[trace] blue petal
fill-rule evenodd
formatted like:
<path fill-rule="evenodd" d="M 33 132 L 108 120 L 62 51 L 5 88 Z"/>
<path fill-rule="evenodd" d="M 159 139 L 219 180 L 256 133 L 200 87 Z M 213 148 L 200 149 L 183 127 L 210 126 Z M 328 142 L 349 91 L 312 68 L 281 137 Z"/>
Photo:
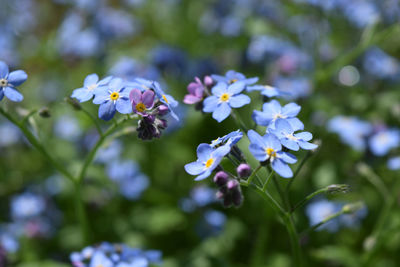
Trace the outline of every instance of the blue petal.
<path fill-rule="evenodd" d="M 0 79 L 3 78 L 7 78 L 8 74 L 9 74 L 9 70 L 8 66 L 5 62 L 1 61 L 0 62 Z"/>
<path fill-rule="evenodd" d="M 230 97 L 229 101 L 229 105 L 233 108 L 238 108 L 250 103 L 251 99 L 247 95 L 241 94 L 239 95 L 235 95 L 231 97 Z"/>
<path fill-rule="evenodd" d="M 78 99 L 80 102 L 84 102 L 90 100 L 93 96 L 93 92 L 85 88 L 77 88 L 79 89 L 75 89 L 72 94 L 71 97 Z"/>
<path fill-rule="evenodd" d="M 222 146 L 216 149 L 212 154 L 212 156 L 218 159 L 221 159 L 230 152 L 231 148 L 229 145 L 226 145 Z"/>
<path fill-rule="evenodd" d="M 259 79 L 258 77 L 251 77 L 253 78 L 248 78 L 240 81 L 244 82 L 247 86 L 248 85 L 253 84 L 257 82 Z"/>
<path fill-rule="evenodd" d="M 294 131 L 303 130 L 304 128 L 304 124 L 297 118 L 291 118 L 287 119 L 287 120 L 291 126 L 293 130 Z"/>
<path fill-rule="evenodd" d="M 266 147 L 266 145 L 263 139 L 257 132 L 253 130 L 249 130 L 247 134 L 251 144 L 256 144 L 262 147 Z"/>
<path fill-rule="evenodd" d="M 221 122 L 229 116 L 231 112 L 231 108 L 230 107 L 227 103 L 224 102 L 217 106 L 217 108 L 213 111 L 212 116 L 213 118 L 219 122 Z"/>
<path fill-rule="evenodd" d="M 262 162 L 268 159 L 268 155 L 262 147 L 256 144 L 252 143 L 249 147 L 249 150 L 252 154 L 258 161 Z"/>
<path fill-rule="evenodd" d="M 252 86 L 247 86 L 246 89 L 248 92 L 256 91 L 260 91 L 264 89 L 264 86 L 260 85 L 254 85 Z"/>
<path fill-rule="evenodd" d="M 308 150 L 312 150 L 317 148 L 318 146 L 314 144 L 304 141 L 299 141 L 299 144 L 302 149 Z"/>
<path fill-rule="evenodd" d="M 288 117 L 294 117 L 300 112 L 301 108 L 300 106 L 295 103 L 288 103 L 290 104 L 286 104 L 282 109 L 282 114 L 286 115 Z"/>
<path fill-rule="evenodd" d="M 295 141 L 287 138 L 284 138 L 280 139 L 281 142 L 283 146 L 284 146 L 289 149 L 294 151 L 298 151 L 299 149 L 299 144 Z"/>
<path fill-rule="evenodd" d="M 289 166 L 279 159 L 275 159 L 272 163 L 272 169 L 276 172 L 281 176 L 285 178 L 289 178 L 293 176 L 292 170 L 291 170 Z"/>
<path fill-rule="evenodd" d="M 6 97 L 12 101 L 17 102 L 18 102 L 22 101 L 24 97 L 23 96 L 22 94 L 18 92 L 15 88 L 10 87 L 6 87 L 5 89 L 4 87 L 4 93 Z"/>
<path fill-rule="evenodd" d="M 106 77 L 98 82 L 98 86 L 102 86 L 106 85 L 110 82 L 113 77 L 111 76 L 107 76 L 109 77 Z"/>
<path fill-rule="evenodd" d="M 257 124 L 261 126 L 268 126 L 271 122 L 273 119 L 273 117 L 269 114 L 256 110 L 254 110 L 252 114 L 252 118 L 256 123 Z"/>
<path fill-rule="evenodd" d="M 84 80 L 84 86 L 87 87 L 91 85 L 96 84 L 99 79 L 98 75 L 96 74 L 91 74 L 87 76 Z"/>
<path fill-rule="evenodd" d="M 245 75 L 244 75 L 241 73 L 237 72 L 233 70 L 228 70 L 225 75 L 225 77 L 229 79 L 230 80 L 234 79 L 241 80 L 245 79 Z"/>
<path fill-rule="evenodd" d="M 206 98 L 203 103 L 203 111 L 206 112 L 212 112 L 217 108 L 219 100 L 218 99 L 216 96 L 210 96 Z"/>
<path fill-rule="evenodd" d="M 103 103 L 100 105 L 98 113 L 99 117 L 100 118 L 106 121 L 112 119 L 116 111 L 116 108 L 114 103 L 112 102 L 114 101 L 108 101 L 104 103 Z"/>
<path fill-rule="evenodd" d="M 191 175 L 198 175 L 204 171 L 204 164 L 200 162 L 196 161 L 185 165 L 184 167 L 186 172 L 190 174 Z"/>
<path fill-rule="evenodd" d="M 4 95 L 4 91 L 1 87 L 0 89 L 0 101 L 3 99 Z"/>
<path fill-rule="evenodd" d="M 207 161 L 210 157 L 211 154 L 214 150 L 209 144 L 203 143 L 197 147 L 197 156 L 200 162 L 201 161 Z"/>
<path fill-rule="evenodd" d="M 127 114 L 132 113 L 132 106 L 129 100 L 130 99 L 123 99 L 121 98 L 116 101 L 116 109 L 119 113 L 123 114 Z"/>
<path fill-rule="evenodd" d="M 293 164 L 297 162 L 297 158 L 293 155 L 287 152 L 279 152 L 278 155 L 279 158 L 285 162 L 291 164 Z"/>
<path fill-rule="evenodd" d="M 304 141 L 310 141 L 312 138 L 312 134 L 308 132 L 302 132 L 294 134 L 295 137 Z"/>
<path fill-rule="evenodd" d="M 280 103 L 276 100 L 272 100 L 269 102 L 264 104 L 263 107 L 263 111 L 273 117 L 275 114 L 280 113 L 282 109 Z"/>
<path fill-rule="evenodd" d="M 280 118 L 275 121 L 275 129 L 278 133 L 279 132 L 286 134 L 292 134 L 293 132 L 292 128 L 288 122 L 284 119 L 280 119 Z"/>
<path fill-rule="evenodd" d="M 227 92 L 233 95 L 234 95 L 238 94 L 244 90 L 246 85 L 241 81 L 237 81 L 239 82 L 236 82 L 232 84 L 227 88 Z"/>
<path fill-rule="evenodd" d="M 10 83 L 14 86 L 18 86 L 23 83 L 27 80 L 28 76 L 25 72 L 26 71 L 21 70 L 17 70 L 10 73 L 7 79 L 9 83 Z"/>
<path fill-rule="evenodd" d="M 198 176 L 194 179 L 195 181 L 199 181 L 204 179 L 211 175 L 212 171 L 214 170 L 210 168 L 206 170 L 202 173 L 202 174 Z"/>
<path fill-rule="evenodd" d="M 108 92 L 105 90 L 99 91 L 101 90 L 97 91 L 96 91 L 94 100 L 93 101 L 94 104 L 101 104 L 108 100 L 110 100 L 110 96 L 109 92 Z"/>
<path fill-rule="evenodd" d="M 211 90 L 213 95 L 220 96 L 224 93 L 228 91 L 227 90 L 228 85 L 226 83 L 222 83 L 220 82 L 216 84 Z"/>
<path fill-rule="evenodd" d="M 122 88 L 124 85 L 123 80 L 120 78 L 114 78 L 110 81 L 109 86 L 109 87 L 112 91 L 116 91 L 119 92 Z"/>
<path fill-rule="evenodd" d="M 267 148 L 271 148 L 275 150 L 273 151 L 280 151 L 282 148 L 281 144 L 279 140 L 275 135 L 271 133 L 268 133 L 263 136 L 263 139 L 265 143 Z"/>
<path fill-rule="evenodd" d="M 229 80 L 224 76 L 214 74 L 212 74 L 211 77 L 212 79 L 218 82 L 223 82 L 225 83 Z"/>

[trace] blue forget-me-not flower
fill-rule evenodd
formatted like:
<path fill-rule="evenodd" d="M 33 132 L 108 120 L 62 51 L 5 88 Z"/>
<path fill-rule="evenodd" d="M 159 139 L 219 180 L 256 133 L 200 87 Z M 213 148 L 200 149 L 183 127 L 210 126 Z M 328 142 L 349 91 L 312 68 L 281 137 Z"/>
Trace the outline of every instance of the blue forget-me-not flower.
<path fill-rule="evenodd" d="M 245 88 L 245 83 L 241 82 L 236 82 L 230 85 L 220 82 L 212 88 L 212 96 L 207 97 L 204 102 L 203 112 L 212 112 L 212 117 L 220 122 L 227 118 L 231 112 L 231 108 L 238 108 L 250 103 L 251 99 L 246 95 L 240 94 Z"/>
<path fill-rule="evenodd" d="M 27 75 L 23 70 L 17 70 L 10 73 L 8 65 L 4 62 L 0 60 L 0 101 L 3 99 L 4 95 L 10 100 L 14 102 L 19 102 L 23 100 L 23 96 L 15 87 L 20 85 L 26 81 L 28 76 Z"/>
<path fill-rule="evenodd" d="M 96 93 L 98 91 L 104 90 L 113 77 L 109 76 L 99 81 L 99 78 L 97 74 L 89 74 L 84 80 L 84 87 L 75 89 L 72 94 L 71 97 L 78 99 L 80 102 L 84 102 L 90 100 Z"/>
<path fill-rule="evenodd" d="M 400 146 L 400 131 L 396 129 L 386 129 L 381 131 L 380 131 L 375 134 L 369 138 L 369 146 L 373 154 L 377 156 L 381 156 L 385 155 L 392 149 Z"/>
<path fill-rule="evenodd" d="M 250 143 L 249 150 L 258 161 L 263 162 L 269 160 L 271 164 L 272 169 L 278 173 L 281 176 L 285 178 L 289 178 L 293 176 L 292 170 L 290 168 L 287 164 L 292 164 L 297 161 L 296 157 L 288 153 L 282 151 L 282 146 L 278 138 L 274 134 L 268 133 L 263 136 L 261 136 L 253 130 L 248 131 L 248 136 Z"/>
<path fill-rule="evenodd" d="M 239 81 L 245 84 L 245 86 L 253 84 L 257 82 L 258 81 L 258 77 L 247 78 L 241 73 L 237 72 L 233 70 L 230 70 L 226 72 L 225 76 L 217 75 L 215 74 L 211 75 L 212 79 L 216 81 L 217 82 L 222 82 L 228 84 L 232 84 Z"/>
<path fill-rule="evenodd" d="M 99 110 L 98 114 L 100 118 L 107 121 L 113 118 L 116 111 L 122 114 L 127 114 L 132 113 L 132 107 L 129 99 L 130 89 L 126 87 L 122 79 L 118 78 L 115 78 L 110 81 L 109 86 L 97 91 L 95 97 L 93 101 L 94 104 L 100 104 Z"/>

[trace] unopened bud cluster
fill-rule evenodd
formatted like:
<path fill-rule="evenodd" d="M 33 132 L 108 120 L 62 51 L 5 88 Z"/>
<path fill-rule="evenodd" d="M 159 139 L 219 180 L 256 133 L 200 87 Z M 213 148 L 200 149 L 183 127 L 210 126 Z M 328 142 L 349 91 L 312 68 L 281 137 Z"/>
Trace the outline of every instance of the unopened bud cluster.
<path fill-rule="evenodd" d="M 240 186 L 237 180 L 233 179 L 230 179 L 228 174 L 227 173 L 223 171 L 218 171 L 220 172 L 217 172 L 213 179 L 215 184 L 217 185 L 219 189 L 217 193 L 217 198 L 222 200 L 224 207 L 228 207 L 232 206 L 232 205 L 236 207 L 240 206 L 243 200 L 242 192 L 241 191 Z"/>

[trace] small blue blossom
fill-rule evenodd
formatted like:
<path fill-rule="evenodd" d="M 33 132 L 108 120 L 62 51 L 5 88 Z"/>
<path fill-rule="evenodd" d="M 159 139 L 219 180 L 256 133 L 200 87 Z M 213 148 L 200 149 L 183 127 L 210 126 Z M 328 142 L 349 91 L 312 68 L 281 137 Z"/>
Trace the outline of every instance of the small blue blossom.
<path fill-rule="evenodd" d="M 278 89 L 275 87 L 274 87 L 267 85 L 255 85 L 251 86 L 247 86 L 246 90 L 249 92 L 254 91 L 260 91 L 262 95 L 266 96 L 267 97 L 274 97 L 282 95 L 282 92 Z"/>
<path fill-rule="evenodd" d="M 391 149 L 396 148 L 400 146 L 400 131 L 396 129 L 387 129 L 385 130 L 379 131 L 369 138 L 369 146 L 373 154 L 377 156 L 383 156 L 387 154 Z"/>
<path fill-rule="evenodd" d="M 238 108 L 250 103 L 251 99 L 246 95 L 240 94 L 245 88 L 245 84 L 242 82 L 236 82 L 230 85 L 220 82 L 212 88 L 212 93 L 213 95 L 206 98 L 203 103 L 204 106 L 203 109 L 204 112 L 212 112 L 212 117 L 219 122 L 223 121 L 225 119 L 229 116 L 231 112 L 231 108 Z"/>
<path fill-rule="evenodd" d="M 236 130 L 222 137 L 219 137 L 211 142 L 210 146 L 215 147 L 213 148 L 218 147 L 221 145 L 228 145 L 231 147 L 241 140 L 242 136 L 243 138 L 243 134 L 240 130 Z"/>
<path fill-rule="evenodd" d="M 389 55 L 379 48 L 377 47 L 373 47 L 366 52 L 363 61 L 363 66 L 367 73 L 378 78 L 385 79 L 398 77 L 400 74 L 400 65 L 399 61 L 395 58 Z"/>
<path fill-rule="evenodd" d="M 212 79 L 219 83 L 222 82 L 222 83 L 231 84 L 241 81 L 245 86 L 250 85 L 255 83 L 258 81 L 258 77 L 248 78 L 247 78 L 241 73 L 237 72 L 233 70 L 230 70 L 226 72 L 225 76 L 217 75 L 215 74 L 211 75 Z"/>
<path fill-rule="evenodd" d="M 309 218 L 310 224 L 311 226 L 321 222 L 328 217 L 340 211 L 341 207 L 339 204 L 325 200 L 318 200 L 320 201 L 315 201 L 309 204 L 306 209 L 306 213 Z M 316 229 L 317 231 L 324 230 L 324 229 L 330 232 L 336 232 L 339 228 L 339 224 L 338 217 L 329 221 Z"/>
<path fill-rule="evenodd" d="M 38 216 L 45 211 L 46 207 L 46 203 L 44 198 L 42 196 L 38 195 L 28 192 L 13 197 L 11 201 L 11 215 L 14 220 L 23 220 Z"/>
<path fill-rule="evenodd" d="M 357 150 L 364 150 L 366 145 L 366 138 L 372 131 L 372 127 L 370 123 L 360 120 L 355 117 L 337 116 L 333 118 L 328 122 L 328 129 L 332 132 L 336 133 L 339 135 L 342 142 L 349 145 L 353 148 Z"/>
<path fill-rule="evenodd" d="M 387 163 L 388 168 L 391 170 L 399 170 L 400 168 L 400 156 L 395 157 L 391 158 L 390 158 Z"/>
<path fill-rule="evenodd" d="M 3 99 L 4 95 L 10 100 L 14 102 L 19 102 L 23 100 L 23 96 L 15 87 L 20 85 L 26 81 L 28 76 L 27 75 L 23 70 L 17 70 L 10 73 L 8 65 L 4 62 L 0 60 L 0 101 Z"/>
<path fill-rule="evenodd" d="M 99 81 L 99 78 L 97 74 L 90 74 L 85 78 L 84 83 L 84 87 L 80 88 L 74 90 L 71 96 L 72 97 L 77 99 L 81 102 L 84 102 L 90 100 L 97 93 L 95 92 L 103 90 L 107 88 L 105 88 L 111 80 L 112 78 L 113 77 L 109 76 Z"/>
<path fill-rule="evenodd" d="M 127 87 L 125 87 L 123 80 L 119 78 L 115 78 L 110 81 L 109 86 L 102 90 L 98 90 L 93 101 L 94 104 L 100 104 L 98 116 L 102 119 L 107 121 L 112 119 L 116 111 L 122 114 L 127 114 L 132 113 L 132 107 L 129 99 L 130 89 Z"/>
<path fill-rule="evenodd" d="M 100 266 L 105 267 L 113 267 L 114 265 L 110 258 L 109 258 L 101 251 L 96 251 L 91 259 L 89 267 L 96 267 Z"/>
<path fill-rule="evenodd" d="M 295 103 L 286 104 L 283 108 L 277 100 L 271 100 L 271 101 L 263 104 L 263 111 L 254 110 L 252 116 L 253 120 L 259 125 L 269 127 L 273 129 L 275 126 L 275 121 L 280 118 L 280 119 L 284 119 L 288 121 L 293 128 L 300 130 L 304 129 L 304 125 L 299 119 L 295 117 L 301 111 L 301 107 Z"/>
<path fill-rule="evenodd" d="M 297 161 L 296 157 L 289 153 L 281 151 L 282 147 L 280 141 L 274 134 L 268 133 L 261 137 L 258 133 L 251 129 L 248 133 L 248 137 L 250 141 L 249 150 L 258 161 L 263 162 L 269 160 L 271 164 L 272 169 L 278 173 L 281 176 L 285 178 L 289 178 L 293 176 L 293 172 L 287 164 L 292 164 Z"/>
<path fill-rule="evenodd" d="M 282 119 L 277 119 L 275 123 L 275 129 L 271 129 L 270 132 L 274 134 L 277 138 L 278 137 L 282 145 L 289 149 L 296 151 L 299 150 L 299 147 L 306 150 L 312 150 L 318 147 L 317 145 L 307 142 L 312 139 L 312 134 L 308 132 L 304 132 L 294 133 L 296 131 L 300 129 L 296 128 L 293 128 L 286 120 Z"/>
<path fill-rule="evenodd" d="M 227 155 L 230 151 L 230 146 L 222 146 L 216 149 L 212 148 L 209 144 L 202 143 L 197 147 L 197 151 L 198 161 L 190 163 L 185 165 L 186 172 L 192 175 L 197 175 L 195 181 L 203 180 L 209 176 L 212 172 L 219 164 L 225 155 Z"/>
<path fill-rule="evenodd" d="M 70 141 L 75 141 L 79 138 L 82 133 L 82 129 L 79 124 L 78 120 L 74 117 L 67 115 L 62 115 L 62 116 L 58 118 L 54 125 L 54 132 L 56 136 L 62 139 Z"/>
<path fill-rule="evenodd" d="M 216 190 L 213 189 L 205 186 L 196 186 L 196 187 L 192 189 L 190 193 L 190 197 L 188 197 L 181 199 L 180 204 L 181 209 L 186 212 L 192 212 L 196 210 L 197 208 L 201 208 L 206 206 L 217 201 L 216 194 Z"/>

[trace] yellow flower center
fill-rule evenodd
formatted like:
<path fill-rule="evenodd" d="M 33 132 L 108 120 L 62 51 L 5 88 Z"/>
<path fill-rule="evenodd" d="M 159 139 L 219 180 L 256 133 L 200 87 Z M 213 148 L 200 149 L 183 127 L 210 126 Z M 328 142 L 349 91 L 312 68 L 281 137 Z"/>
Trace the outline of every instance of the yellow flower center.
<path fill-rule="evenodd" d="M 228 82 L 231 84 L 232 84 L 238 81 L 237 79 L 232 79 Z"/>
<path fill-rule="evenodd" d="M 137 106 L 135 106 L 137 111 L 140 112 L 144 112 L 146 110 L 146 106 L 141 102 L 140 102 L 135 105 Z"/>
<path fill-rule="evenodd" d="M 8 81 L 7 80 L 3 78 L 4 79 L 0 79 L 0 87 L 4 87 L 8 85 Z"/>
<path fill-rule="evenodd" d="M 270 148 L 268 148 L 265 150 L 267 154 L 271 157 L 276 157 L 276 151 L 275 153 L 274 149 Z"/>
<path fill-rule="evenodd" d="M 117 92 L 113 92 L 110 96 L 111 100 L 117 100 L 119 97 L 119 93 Z"/>
<path fill-rule="evenodd" d="M 228 93 L 225 93 L 220 96 L 220 100 L 223 102 L 225 102 L 229 100 L 230 96 Z"/>
<path fill-rule="evenodd" d="M 162 95 L 163 100 L 168 104 L 168 101 L 165 95 Z"/>
<path fill-rule="evenodd" d="M 211 158 L 207 160 L 205 164 L 206 168 L 208 168 L 213 164 L 214 160 L 215 159 Z"/>

